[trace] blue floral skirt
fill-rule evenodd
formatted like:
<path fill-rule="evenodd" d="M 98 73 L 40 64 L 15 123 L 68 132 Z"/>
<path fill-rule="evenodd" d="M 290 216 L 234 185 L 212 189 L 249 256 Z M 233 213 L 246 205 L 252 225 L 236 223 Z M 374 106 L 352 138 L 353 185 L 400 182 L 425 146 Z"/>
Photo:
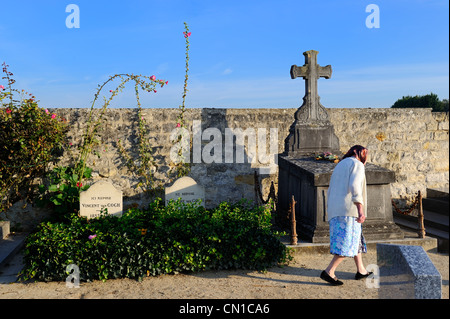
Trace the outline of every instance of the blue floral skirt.
<path fill-rule="evenodd" d="M 367 251 L 366 243 L 362 231 L 362 225 L 356 221 L 356 217 L 341 216 L 332 218 L 329 222 L 330 232 L 330 253 L 336 255 L 348 257 L 353 257 L 360 253 L 366 253 Z"/>

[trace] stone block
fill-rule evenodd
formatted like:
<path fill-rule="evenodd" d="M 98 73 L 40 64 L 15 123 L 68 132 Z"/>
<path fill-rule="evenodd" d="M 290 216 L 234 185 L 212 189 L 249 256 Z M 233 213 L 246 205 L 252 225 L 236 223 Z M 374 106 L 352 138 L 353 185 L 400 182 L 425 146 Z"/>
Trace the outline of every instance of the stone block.
<path fill-rule="evenodd" d="M 442 283 L 440 274 L 429 258 L 422 246 L 395 245 L 391 244 L 383 244 L 377 243 L 377 262 L 380 272 L 380 276 L 379 299 L 440 299 L 442 292 Z"/>
<path fill-rule="evenodd" d="M 10 231 L 10 222 L 8 221 L 0 221 L 0 240 L 3 239 L 4 239 L 9 235 Z"/>
<path fill-rule="evenodd" d="M 439 140 L 448 141 L 449 139 L 449 132 L 447 131 L 437 131 L 435 132 L 434 133 L 434 140 L 441 141 Z"/>
<path fill-rule="evenodd" d="M 449 122 L 447 121 L 445 122 L 439 122 L 438 125 L 438 129 L 440 130 L 444 130 L 448 131 L 449 129 Z"/>

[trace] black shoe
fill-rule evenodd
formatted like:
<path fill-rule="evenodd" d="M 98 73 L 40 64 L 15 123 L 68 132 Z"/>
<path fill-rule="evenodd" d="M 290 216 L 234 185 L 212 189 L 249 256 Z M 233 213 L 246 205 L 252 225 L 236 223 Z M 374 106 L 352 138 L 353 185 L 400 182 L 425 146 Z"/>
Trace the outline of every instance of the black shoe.
<path fill-rule="evenodd" d="M 322 271 L 320 278 L 326 281 L 332 285 L 334 286 L 338 286 L 343 285 L 343 282 L 337 279 L 332 278 L 326 271 Z"/>
<path fill-rule="evenodd" d="M 365 278 L 366 278 L 372 274 L 373 274 L 373 272 L 369 272 L 366 274 L 362 274 L 358 272 L 355 275 L 355 280 L 359 280 Z"/>

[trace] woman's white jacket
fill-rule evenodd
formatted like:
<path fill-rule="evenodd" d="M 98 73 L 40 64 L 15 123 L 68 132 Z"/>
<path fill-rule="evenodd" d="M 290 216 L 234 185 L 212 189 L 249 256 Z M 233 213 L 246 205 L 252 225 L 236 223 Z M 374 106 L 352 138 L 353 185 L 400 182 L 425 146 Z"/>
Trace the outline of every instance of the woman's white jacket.
<path fill-rule="evenodd" d="M 338 163 L 332 174 L 327 194 L 327 217 L 328 221 L 337 216 L 345 216 L 358 217 L 358 212 L 355 203 L 359 203 L 363 204 L 365 214 L 367 218 L 367 197 L 366 184 L 365 165 L 354 157 L 348 157 Z"/>

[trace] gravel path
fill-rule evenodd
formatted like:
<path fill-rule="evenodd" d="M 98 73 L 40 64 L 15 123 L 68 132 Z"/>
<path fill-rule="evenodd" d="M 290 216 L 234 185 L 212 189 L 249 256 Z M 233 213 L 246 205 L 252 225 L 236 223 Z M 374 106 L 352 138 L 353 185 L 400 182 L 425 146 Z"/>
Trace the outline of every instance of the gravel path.
<path fill-rule="evenodd" d="M 353 279 L 356 269 L 352 258 L 347 259 L 340 265 L 336 274 L 344 282 L 344 286 L 336 287 L 330 286 L 319 278 L 320 273 L 328 264 L 332 256 L 328 254 L 306 255 L 295 255 L 295 259 L 287 266 L 271 268 L 264 272 L 240 270 L 220 271 L 208 271 L 200 273 L 169 275 L 145 278 L 142 282 L 126 279 L 109 280 L 105 282 L 98 281 L 81 283 L 79 288 L 67 288 L 65 282 L 44 282 L 20 283 L 15 282 L 17 272 L 21 269 L 22 256 L 19 252 L 7 266 L 0 270 L 0 299 L 58 299 L 62 298 L 81 299 L 181 299 L 189 298 L 194 299 L 369 299 L 378 299 L 378 292 L 376 288 L 367 288 L 365 280 L 357 281 Z M 442 276 L 442 297 L 449 299 L 449 254 L 438 254 L 435 248 L 426 252 Z M 369 251 L 364 257 L 365 265 L 376 264 L 376 251 Z"/>

